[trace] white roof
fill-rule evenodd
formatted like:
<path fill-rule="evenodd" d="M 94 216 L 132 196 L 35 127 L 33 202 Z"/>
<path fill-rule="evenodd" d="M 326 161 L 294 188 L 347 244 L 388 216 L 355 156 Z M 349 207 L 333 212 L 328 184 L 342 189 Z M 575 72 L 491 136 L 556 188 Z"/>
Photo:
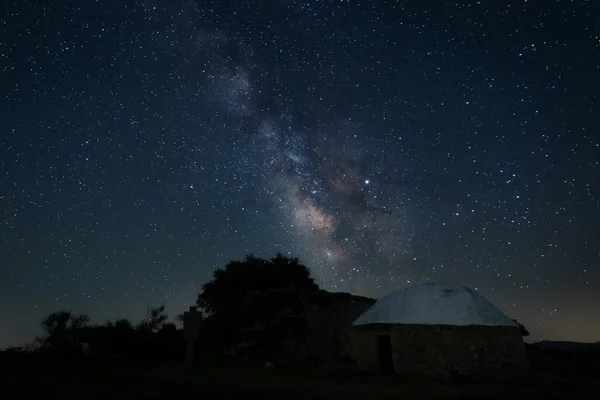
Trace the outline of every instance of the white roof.
<path fill-rule="evenodd" d="M 507 316 L 477 292 L 463 286 L 443 283 L 426 283 L 394 292 L 381 298 L 369 309 L 355 321 L 352 325 L 383 324 L 412 324 L 464 326 L 469 325 L 504 326 L 517 326 L 512 319 Z"/>

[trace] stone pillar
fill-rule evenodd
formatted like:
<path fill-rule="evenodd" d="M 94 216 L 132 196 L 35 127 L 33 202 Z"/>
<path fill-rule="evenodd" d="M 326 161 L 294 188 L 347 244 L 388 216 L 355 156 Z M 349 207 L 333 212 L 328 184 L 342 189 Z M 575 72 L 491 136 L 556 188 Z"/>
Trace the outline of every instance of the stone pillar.
<path fill-rule="evenodd" d="M 185 360 L 187 366 L 192 366 L 194 363 L 195 350 L 194 345 L 196 340 L 198 339 L 200 327 L 200 323 L 202 319 L 202 313 L 197 310 L 197 307 L 191 306 L 188 311 L 184 312 L 183 319 L 184 331 L 184 335 L 187 343 L 186 350 L 186 356 Z"/>

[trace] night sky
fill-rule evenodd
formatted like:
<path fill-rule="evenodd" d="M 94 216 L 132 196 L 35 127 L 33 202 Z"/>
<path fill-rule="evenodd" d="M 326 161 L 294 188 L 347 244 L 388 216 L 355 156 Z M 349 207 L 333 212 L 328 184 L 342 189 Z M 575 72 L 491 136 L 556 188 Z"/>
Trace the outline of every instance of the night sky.
<path fill-rule="evenodd" d="M 473 287 L 532 332 L 532 339 L 599 341 L 600 332 L 600 3 L 596 1 L 422 1 L 334 0 L 213 1 L 121 0 L 21 1 L 3 2 L 0 20 L 0 347 L 32 340 L 44 315 L 62 308 L 89 313 L 93 323 L 123 317 L 140 320 L 149 305 L 165 304 L 171 317 L 190 306 L 214 269 L 250 253 L 267 258 L 280 252 L 301 258 L 324 289 L 374 296 L 426 281 L 449 281 Z"/>

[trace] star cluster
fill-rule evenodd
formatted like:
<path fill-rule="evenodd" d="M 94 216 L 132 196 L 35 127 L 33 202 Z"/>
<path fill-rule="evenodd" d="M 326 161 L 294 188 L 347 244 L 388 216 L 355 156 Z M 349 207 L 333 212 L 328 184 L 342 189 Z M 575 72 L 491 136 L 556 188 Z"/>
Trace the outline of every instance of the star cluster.
<path fill-rule="evenodd" d="M 600 341 L 600 325 L 589 320 L 600 313 L 600 173 L 600 21 L 600 4 L 590 1 L 444 1 L 427 3 L 411 1 L 99 1 L 71 2 L 12 2 L 0 17 L 0 321 L 9 329 L 0 331 L 0 346 L 30 340 L 43 316 L 62 307 L 89 313 L 95 322 L 117 317 L 140 318 L 147 306 L 164 303 L 173 315 L 191 303 L 214 269 L 249 253 L 268 258 L 278 252 L 300 257 L 325 289 L 377 296 L 408 285 L 429 281 L 451 281 L 476 288 L 512 317 L 522 321 L 536 338 Z"/>

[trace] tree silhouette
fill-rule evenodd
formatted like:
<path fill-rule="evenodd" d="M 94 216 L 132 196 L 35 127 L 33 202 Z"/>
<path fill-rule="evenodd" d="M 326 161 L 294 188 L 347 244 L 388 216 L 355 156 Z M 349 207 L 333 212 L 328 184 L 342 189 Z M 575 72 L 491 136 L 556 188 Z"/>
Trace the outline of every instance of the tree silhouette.
<path fill-rule="evenodd" d="M 242 261 L 231 261 L 222 269 L 214 270 L 213 279 L 202 286 L 202 291 L 198 297 L 197 304 L 210 314 L 223 310 L 241 303 L 250 291 L 267 291 L 273 289 L 293 288 L 308 289 L 319 289 L 312 277 L 308 268 L 300 263 L 298 258 L 286 257 L 279 253 L 269 260 L 258 258 L 250 254 Z"/>
<path fill-rule="evenodd" d="M 175 318 L 176 323 L 180 326 L 183 327 L 184 321 L 184 314 L 182 313 L 180 313 L 176 315 Z"/>
<path fill-rule="evenodd" d="M 147 311 L 146 315 L 142 321 L 138 324 L 136 328 L 141 331 L 146 332 L 156 332 L 161 329 L 161 328 L 167 320 L 169 318 L 165 312 L 165 307 L 166 306 L 162 305 L 158 307 L 149 307 Z"/>
<path fill-rule="evenodd" d="M 161 335 L 172 335 L 170 336 L 177 334 L 178 329 L 177 328 L 176 324 L 172 322 L 168 322 L 168 323 L 163 324 L 161 328 L 159 329 L 157 333 Z"/>
<path fill-rule="evenodd" d="M 71 312 L 67 310 L 60 310 L 50 314 L 42 320 L 41 325 L 46 335 L 37 339 L 41 344 L 57 351 L 66 351 L 68 347 L 73 348 L 78 346 L 78 332 L 89 322 L 89 318 L 87 314 L 75 315 Z"/>
<path fill-rule="evenodd" d="M 60 310 L 60 311 L 49 314 L 42 322 L 41 324 L 45 332 L 49 337 L 58 335 L 74 330 L 83 326 L 90 320 L 87 314 L 77 315 L 72 314 L 70 311 L 64 310 Z"/>
<path fill-rule="evenodd" d="M 113 325 L 116 330 L 127 331 L 129 331 L 133 329 L 133 325 L 131 321 L 127 319 L 123 318 L 117 320 L 113 323 L 110 322 L 108 323 Z"/>

